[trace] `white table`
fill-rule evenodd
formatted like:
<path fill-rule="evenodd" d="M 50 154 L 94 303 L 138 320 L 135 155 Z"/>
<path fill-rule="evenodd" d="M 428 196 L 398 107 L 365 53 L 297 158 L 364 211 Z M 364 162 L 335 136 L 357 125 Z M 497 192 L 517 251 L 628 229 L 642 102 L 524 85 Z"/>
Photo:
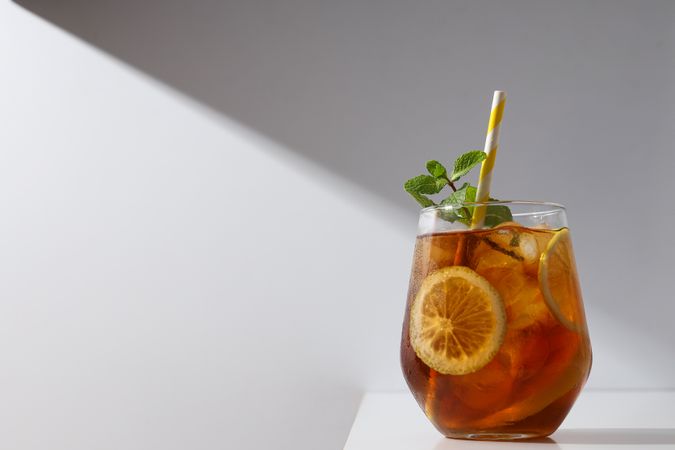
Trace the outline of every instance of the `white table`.
<path fill-rule="evenodd" d="M 518 449 L 535 450 L 601 450 L 675 449 L 675 391 L 584 391 L 561 427 L 546 442 L 488 442 L 447 439 L 440 435 L 423 414 L 410 393 L 369 393 L 364 396 L 344 450 L 496 450 L 514 450 Z"/>

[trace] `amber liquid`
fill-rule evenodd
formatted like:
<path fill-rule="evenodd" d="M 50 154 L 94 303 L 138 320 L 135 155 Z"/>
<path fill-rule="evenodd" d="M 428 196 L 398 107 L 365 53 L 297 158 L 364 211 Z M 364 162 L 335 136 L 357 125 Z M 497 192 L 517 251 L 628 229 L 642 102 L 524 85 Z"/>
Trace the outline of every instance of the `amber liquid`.
<path fill-rule="evenodd" d="M 538 277 L 540 258 L 556 231 L 529 229 L 513 225 L 494 229 L 426 235 L 417 238 L 402 336 L 401 361 L 405 379 L 420 406 L 439 431 L 449 437 L 484 439 L 515 439 L 547 436 L 557 429 L 571 408 L 588 376 L 591 364 L 591 351 L 571 247 L 567 281 L 577 288 L 573 295 L 556 299 L 560 306 L 558 311 L 573 312 L 565 325 L 544 299 Z M 507 329 L 503 343 L 494 358 L 478 371 L 464 375 L 447 375 L 436 372 L 419 359 L 411 345 L 409 335 L 410 306 L 423 279 L 435 270 L 457 264 L 468 266 L 486 279 L 498 290 L 506 307 Z"/>

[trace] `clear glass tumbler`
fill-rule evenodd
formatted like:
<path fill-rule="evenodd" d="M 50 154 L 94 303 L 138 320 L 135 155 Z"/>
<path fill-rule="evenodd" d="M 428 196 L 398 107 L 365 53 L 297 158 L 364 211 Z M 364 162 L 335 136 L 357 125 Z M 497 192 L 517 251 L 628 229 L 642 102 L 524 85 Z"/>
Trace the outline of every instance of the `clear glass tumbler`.
<path fill-rule="evenodd" d="M 407 384 L 429 420 L 447 437 L 468 439 L 509 440 L 548 436 L 556 430 L 572 407 L 590 372 L 591 349 L 569 231 L 564 206 L 550 203 L 514 201 L 429 207 L 421 210 L 401 342 L 401 364 Z M 509 207 L 513 219 L 495 226 L 471 229 L 456 218 L 474 208 L 486 208 L 489 225 L 491 209 Z"/>

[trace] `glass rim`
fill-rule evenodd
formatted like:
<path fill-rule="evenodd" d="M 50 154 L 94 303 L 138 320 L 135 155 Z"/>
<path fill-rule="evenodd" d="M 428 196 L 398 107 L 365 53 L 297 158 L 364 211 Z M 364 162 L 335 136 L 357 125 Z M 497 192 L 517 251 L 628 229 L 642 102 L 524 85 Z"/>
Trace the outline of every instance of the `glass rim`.
<path fill-rule="evenodd" d="M 523 205 L 524 206 L 536 207 L 537 206 L 550 208 L 556 210 L 566 211 L 566 207 L 559 203 L 543 201 L 527 200 L 489 200 L 491 201 L 479 202 L 465 202 L 455 205 L 450 204 L 442 205 L 434 205 L 420 209 L 420 214 L 436 211 L 449 210 L 453 210 L 465 207 L 488 206 L 492 205 L 515 206 Z M 533 214 L 542 213 L 545 211 L 538 212 L 532 211 L 528 213 L 518 213 L 521 214 Z"/>

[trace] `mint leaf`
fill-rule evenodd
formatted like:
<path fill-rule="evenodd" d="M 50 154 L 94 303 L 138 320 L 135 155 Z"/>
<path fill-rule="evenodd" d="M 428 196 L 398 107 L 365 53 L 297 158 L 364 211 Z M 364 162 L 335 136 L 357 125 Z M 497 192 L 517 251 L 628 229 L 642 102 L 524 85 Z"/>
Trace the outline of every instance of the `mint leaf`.
<path fill-rule="evenodd" d="M 409 192 L 410 195 L 424 208 L 435 205 L 435 203 L 429 198 L 424 195 L 414 192 Z"/>
<path fill-rule="evenodd" d="M 484 221 L 484 225 L 491 228 L 501 223 L 506 222 L 512 221 L 513 217 L 511 212 L 507 205 L 489 205 L 487 208 L 485 217 Z"/>
<path fill-rule="evenodd" d="M 447 183 L 447 179 L 438 179 L 428 175 L 420 175 L 410 179 L 404 184 L 404 189 L 423 207 L 428 207 L 436 204 L 424 194 L 435 194 L 441 191 Z"/>
<path fill-rule="evenodd" d="M 451 205 L 456 208 L 450 211 L 445 211 L 443 218 L 452 222 L 458 220 L 468 225 L 470 224 L 473 211 L 473 207 L 461 206 L 467 202 L 474 202 L 476 197 L 477 188 L 465 182 L 464 185 L 441 202 L 441 205 Z M 450 217 L 453 220 L 449 220 Z"/>
<path fill-rule="evenodd" d="M 469 202 L 474 202 L 476 197 L 477 187 L 472 186 L 468 183 L 464 183 L 460 188 L 445 199 L 441 201 L 441 205 L 448 205 L 459 206 L 464 203 Z"/>
<path fill-rule="evenodd" d="M 439 209 L 438 212 L 440 218 L 449 222 L 452 223 L 459 220 L 465 223 L 465 221 L 461 215 L 460 214 L 459 215 L 457 210 L 449 209 Z"/>
<path fill-rule="evenodd" d="M 419 175 L 419 176 L 412 178 L 405 182 L 404 187 L 405 190 L 410 193 L 425 194 L 435 194 L 441 191 L 443 187 L 447 184 L 447 180 L 443 179 L 438 179 L 429 175 Z"/>
<path fill-rule="evenodd" d="M 442 164 L 435 160 L 431 160 L 426 162 L 426 167 L 430 174 L 436 178 L 441 178 L 447 176 L 447 170 Z"/>
<path fill-rule="evenodd" d="M 450 181 L 454 182 L 466 174 L 476 165 L 485 160 L 487 156 L 484 152 L 477 150 L 473 151 L 470 151 L 458 157 L 454 163 L 453 171 L 450 177 Z"/>

